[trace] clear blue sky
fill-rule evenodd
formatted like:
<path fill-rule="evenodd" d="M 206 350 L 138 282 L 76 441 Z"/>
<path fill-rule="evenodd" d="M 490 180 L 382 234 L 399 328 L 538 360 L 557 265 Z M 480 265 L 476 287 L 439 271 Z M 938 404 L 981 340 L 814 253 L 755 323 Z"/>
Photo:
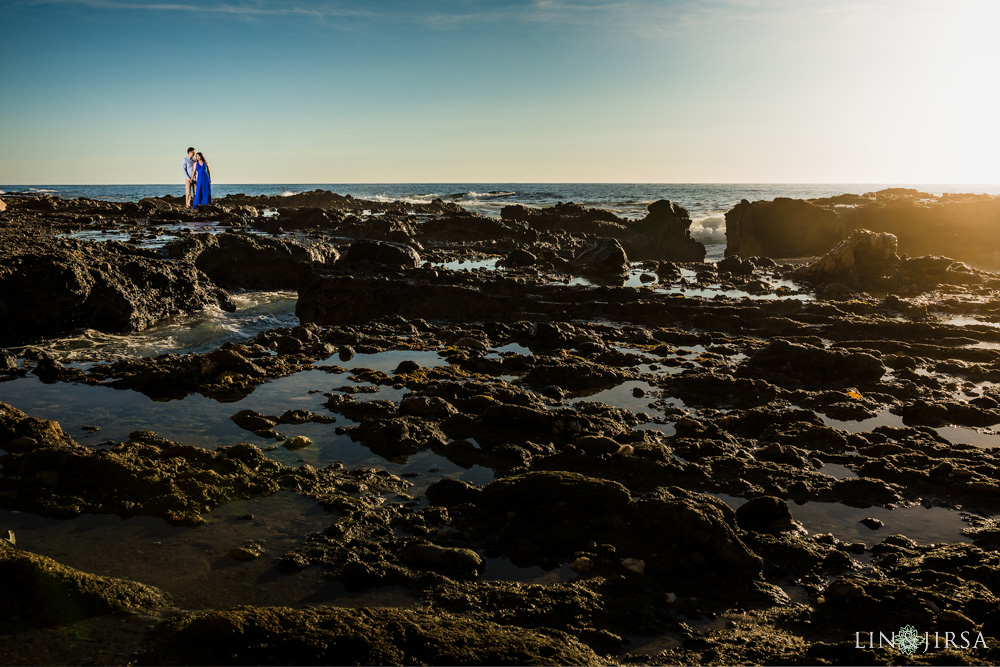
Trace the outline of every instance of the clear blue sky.
<path fill-rule="evenodd" d="M 159 183 L 179 181 L 179 162 L 188 144 L 206 153 L 218 183 L 565 181 L 631 182 L 853 182 L 1000 183 L 1000 125 L 997 121 L 1000 3 L 990 0 L 547 0 L 281 1 L 4 0 L 0 59 L 4 73 L 0 106 L 0 184 Z"/>

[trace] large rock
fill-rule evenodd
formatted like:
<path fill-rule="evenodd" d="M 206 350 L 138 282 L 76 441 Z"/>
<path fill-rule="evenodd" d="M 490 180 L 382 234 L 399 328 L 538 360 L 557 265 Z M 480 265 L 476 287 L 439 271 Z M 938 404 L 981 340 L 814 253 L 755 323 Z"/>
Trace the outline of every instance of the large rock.
<path fill-rule="evenodd" d="M 398 270 L 418 267 L 420 263 L 420 255 L 411 247 L 404 244 L 381 241 L 365 240 L 359 240 L 352 243 L 344 253 L 341 262 L 342 266 L 357 268 L 382 269 Z"/>
<path fill-rule="evenodd" d="M 169 244 L 166 249 L 170 256 L 192 262 L 215 282 L 223 287 L 266 290 L 277 289 L 296 289 L 302 281 L 303 268 L 314 264 L 332 264 L 340 256 L 335 248 L 327 244 L 317 244 L 307 247 L 293 241 L 243 233 L 225 233 L 219 235 L 192 237 Z"/>
<path fill-rule="evenodd" d="M 458 274 L 451 284 L 444 284 L 444 280 L 432 282 L 406 278 L 400 279 L 366 275 L 330 275 L 312 274 L 300 288 L 295 312 L 301 321 L 322 324 L 356 324 L 367 323 L 380 318 L 398 315 L 410 319 L 416 318 L 462 320 L 478 320 L 504 317 L 524 307 L 525 303 L 514 295 L 507 295 L 508 288 L 491 289 L 490 285 L 474 282 Z"/>
<path fill-rule="evenodd" d="M 993 268 L 1000 267 L 1000 197 L 983 195 L 944 195 L 937 197 L 911 190 L 877 192 L 873 202 L 866 205 L 842 209 L 846 230 L 863 229 L 894 234 L 898 239 L 898 251 L 909 255 L 942 255 Z"/>
<path fill-rule="evenodd" d="M 738 535 L 735 513 L 722 501 L 707 495 L 673 487 L 657 489 L 642 498 L 633 500 L 628 490 L 616 482 L 588 477 L 577 473 L 556 471 L 534 471 L 496 481 L 486 486 L 476 501 L 477 511 L 473 533 L 489 547 L 505 554 L 515 562 L 524 565 L 558 562 L 596 544 L 613 544 L 619 556 L 643 561 L 646 574 L 681 578 L 709 572 L 718 579 L 755 578 L 762 570 L 762 561 L 742 541 Z"/>
<path fill-rule="evenodd" d="M 725 502 L 708 495 L 675 487 L 658 489 L 633 503 L 630 512 L 630 535 L 626 544 L 645 560 L 647 574 L 680 577 L 696 573 L 709 574 L 719 580 L 752 579 L 760 574 L 763 564 L 761 559 L 743 543 L 737 532 L 736 515 Z"/>
<path fill-rule="evenodd" d="M 191 263 L 158 259 L 154 253 L 116 242 L 93 244 L 62 240 L 19 238 L 6 237 L 0 246 L 0 345 L 25 343 L 39 338 L 65 334 L 79 328 L 90 328 L 112 333 L 125 333 L 143 330 L 165 318 L 213 306 L 232 311 L 235 307 L 228 294 L 214 285 L 206 275 Z"/>
<path fill-rule="evenodd" d="M 691 220 L 688 210 L 668 200 L 658 200 L 647 207 L 648 215 L 643 219 L 630 224 L 629 231 L 634 233 L 635 237 L 622 240 L 630 257 L 638 261 L 651 260 L 689 262 L 702 262 L 706 253 L 704 245 L 690 237 Z"/>
<path fill-rule="evenodd" d="M 7 208 L 7 205 L 1 199 L 0 201 L 0 212 L 5 212 Z"/>
<path fill-rule="evenodd" d="M 841 350 L 830 350 L 818 347 L 794 343 L 781 339 L 775 339 L 765 348 L 755 353 L 741 364 L 738 371 L 739 375 L 761 378 L 779 386 L 792 388 L 841 387 L 853 385 L 863 385 L 876 382 L 885 374 L 886 369 L 882 361 L 871 354 Z"/>
<path fill-rule="evenodd" d="M 325 607 L 309 609 L 296 609 L 273 607 L 239 607 L 227 610 L 187 614 L 164 622 L 154 630 L 152 637 L 153 648 L 140 657 L 140 664 L 283 665 L 403 665 L 418 664 L 441 665 L 483 664 L 498 665 L 589 665 L 608 664 L 589 648 L 567 635 L 555 630 L 537 631 L 442 613 L 410 609 Z"/>
<path fill-rule="evenodd" d="M 581 252 L 572 263 L 572 268 L 585 275 L 600 279 L 623 279 L 627 274 L 630 267 L 630 262 L 622 245 L 616 239 L 603 239 Z"/>
<path fill-rule="evenodd" d="M 543 231 L 564 232 L 574 235 L 590 235 L 617 240 L 633 260 L 702 261 L 705 255 L 704 246 L 691 238 L 689 230 L 691 222 L 688 211 L 682 207 L 666 199 L 649 204 L 647 217 L 638 221 L 629 221 L 605 210 L 588 208 L 572 203 L 561 203 L 549 208 L 532 209 L 519 205 L 506 206 L 500 211 L 503 221 L 524 221 L 532 229 Z"/>
<path fill-rule="evenodd" d="M 485 487 L 477 502 L 477 527 L 486 543 L 506 553 L 516 562 L 528 564 L 547 558 L 568 557 L 591 542 L 610 542 L 625 529 L 626 516 L 632 497 L 625 487 L 616 482 L 588 477 L 577 473 L 544 471 L 528 473 L 496 481 Z"/>
<path fill-rule="evenodd" d="M 855 230 L 848 239 L 842 241 L 818 260 L 797 270 L 794 275 L 800 279 L 828 283 L 868 284 L 872 281 L 881 279 L 894 273 L 899 268 L 900 260 L 896 253 L 897 239 L 894 235 L 886 233 L 877 233 L 866 230 Z"/>
<path fill-rule="evenodd" d="M 910 255 L 943 255 L 989 268 L 1000 267 L 1000 197 L 987 195 L 943 195 L 938 197 L 911 189 L 894 188 L 872 193 L 808 200 L 778 198 L 773 201 L 742 202 L 726 214 L 727 236 L 727 255 L 785 257 L 821 256 L 858 229 L 893 234 L 898 240 L 898 252 Z"/>
<path fill-rule="evenodd" d="M 829 250 L 844 237 L 844 224 L 835 211 L 817 206 L 807 201 L 784 198 L 776 198 L 773 202 L 761 201 L 755 202 L 743 201 L 725 214 L 727 243 L 726 256 L 737 255 L 742 257 L 765 256 L 776 258 L 801 257 L 819 255 Z"/>
<path fill-rule="evenodd" d="M 0 470 L 0 507 L 60 518 L 71 518 L 82 513 L 114 513 L 122 516 L 153 515 L 178 523 L 199 523 L 198 517 L 202 512 L 233 500 L 271 494 L 279 488 L 278 480 L 288 471 L 281 464 L 268 460 L 257 446 L 241 444 L 210 451 L 163 440 L 148 432 L 133 433 L 133 440 L 100 450 L 84 447 L 69 439 L 55 422 L 34 419 L 0 402 L 0 444 L 8 453 Z"/>

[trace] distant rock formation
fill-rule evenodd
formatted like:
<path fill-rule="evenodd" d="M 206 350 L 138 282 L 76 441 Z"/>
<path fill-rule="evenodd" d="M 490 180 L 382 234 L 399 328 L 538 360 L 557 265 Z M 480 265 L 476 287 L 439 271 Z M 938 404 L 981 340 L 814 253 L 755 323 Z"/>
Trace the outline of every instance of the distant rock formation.
<path fill-rule="evenodd" d="M 647 206 L 648 214 L 643 220 L 634 221 L 619 217 L 609 211 L 585 207 L 572 203 L 561 203 L 549 208 L 532 209 L 519 205 L 506 206 L 501 211 L 501 218 L 505 221 L 523 221 L 532 229 L 539 231 L 564 231 L 574 234 L 589 234 L 617 240 L 632 261 L 656 260 L 661 261 L 702 262 L 706 253 L 704 246 L 690 237 L 691 220 L 687 210 L 669 200 L 659 200 Z"/>
<path fill-rule="evenodd" d="M 706 252 L 704 245 L 692 238 L 690 234 L 691 221 L 689 212 L 684 208 L 668 200 L 658 200 L 647 207 L 648 215 L 643 219 L 632 224 L 629 228 L 638 233 L 635 240 L 624 246 L 634 260 L 653 260 L 687 262 L 703 262 Z"/>
<path fill-rule="evenodd" d="M 726 256 L 788 258 L 819 255 L 829 250 L 844 238 L 844 224 L 835 211 L 818 206 L 808 201 L 777 197 L 773 202 L 761 201 L 751 203 L 745 199 L 725 214 L 727 243 Z"/>
<path fill-rule="evenodd" d="M 726 255 L 746 257 L 760 255 L 778 258 L 813 256 L 825 253 L 860 229 L 893 234 L 898 239 L 898 253 L 910 255 L 943 255 L 986 267 L 1000 267 L 1000 197 L 987 195 L 951 194 L 936 196 L 913 189 L 893 188 L 863 195 L 850 195 L 810 200 L 776 199 L 772 202 L 760 201 L 751 203 L 745 200 L 726 213 L 727 235 Z"/>

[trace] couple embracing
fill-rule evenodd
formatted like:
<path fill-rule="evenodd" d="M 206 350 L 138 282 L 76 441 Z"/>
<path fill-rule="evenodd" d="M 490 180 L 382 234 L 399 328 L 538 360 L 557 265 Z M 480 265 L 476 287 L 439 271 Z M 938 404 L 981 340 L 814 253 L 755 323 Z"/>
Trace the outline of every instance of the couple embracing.
<path fill-rule="evenodd" d="M 183 168 L 185 179 L 185 206 L 196 210 L 198 206 L 212 204 L 211 187 L 211 175 L 208 163 L 201 152 L 196 153 L 194 147 L 188 147 L 187 156 L 183 161 Z"/>

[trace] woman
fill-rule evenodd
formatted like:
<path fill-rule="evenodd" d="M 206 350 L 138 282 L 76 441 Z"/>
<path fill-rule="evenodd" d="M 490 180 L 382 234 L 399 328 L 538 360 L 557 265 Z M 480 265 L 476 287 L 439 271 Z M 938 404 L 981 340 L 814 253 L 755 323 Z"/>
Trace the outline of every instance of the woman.
<path fill-rule="evenodd" d="M 194 210 L 200 206 L 212 204 L 211 187 L 211 175 L 209 166 L 202 153 L 199 152 L 195 154 L 195 185 L 196 189 L 194 199 L 192 203 Z"/>

